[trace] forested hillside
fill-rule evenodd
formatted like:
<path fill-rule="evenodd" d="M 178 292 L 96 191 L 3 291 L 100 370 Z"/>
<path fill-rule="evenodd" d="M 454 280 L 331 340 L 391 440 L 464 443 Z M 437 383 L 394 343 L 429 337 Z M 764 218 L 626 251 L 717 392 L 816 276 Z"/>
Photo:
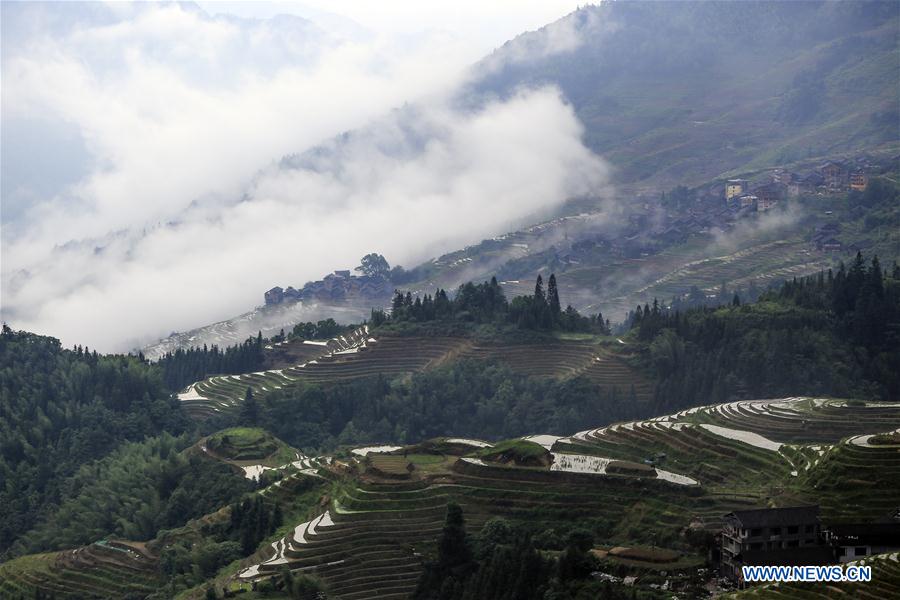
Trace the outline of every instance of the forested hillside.
<path fill-rule="evenodd" d="M 227 347 L 223 350 L 216 345 L 183 349 L 179 348 L 172 352 L 166 353 L 156 362 L 161 370 L 164 383 L 169 389 L 177 390 L 192 382 L 202 379 L 210 374 L 231 374 L 251 372 L 260 368 L 263 362 L 263 340 L 260 333 L 256 338 L 250 338 L 242 343 Z"/>
<path fill-rule="evenodd" d="M 135 357 L 98 354 L 79 347 L 72 350 L 62 349 L 57 339 L 13 330 L 4 325 L 0 338 L 0 503 L 0 554 L 5 553 L 16 538 L 30 529 L 65 499 L 63 491 L 66 478 L 74 474 L 81 465 L 106 455 L 122 441 L 135 441 L 166 431 L 176 435 L 187 430 L 188 421 L 164 387 L 158 371 Z"/>
<path fill-rule="evenodd" d="M 649 344 L 647 359 L 659 378 L 657 394 L 658 409 L 675 411 L 690 406 L 739 398 L 759 398 L 801 394 L 897 399 L 900 395 L 897 367 L 900 362 L 900 270 L 896 263 L 885 271 L 875 256 L 868 262 L 859 254 L 848 268 L 842 262 L 837 270 L 787 282 L 779 289 L 764 294 L 756 305 L 735 304 L 717 309 L 700 308 L 681 312 L 661 309 L 658 305 L 638 307 L 631 317 L 633 332 L 638 339 Z"/>
<path fill-rule="evenodd" d="M 260 404 L 259 424 L 296 447 L 332 449 L 336 444 L 377 442 L 410 443 L 437 436 L 452 435 L 493 439 L 546 431 L 559 432 L 574 430 L 613 419 L 633 418 L 650 408 L 629 400 L 628 390 L 622 389 L 618 393 L 602 392 L 585 379 L 558 380 L 530 377 L 496 361 L 463 360 L 393 381 L 379 376 L 328 386 L 301 384 L 269 395 Z"/>
<path fill-rule="evenodd" d="M 17 544 L 17 550 L 32 552 L 78 547 L 111 536 L 132 540 L 150 540 L 161 530 L 180 527 L 189 520 L 214 511 L 253 489 L 253 484 L 226 465 L 196 453 L 182 453 L 193 442 L 188 435 L 176 437 L 165 434 L 140 442 L 127 443 L 99 461 L 81 467 L 63 486 L 60 506 Z"/>

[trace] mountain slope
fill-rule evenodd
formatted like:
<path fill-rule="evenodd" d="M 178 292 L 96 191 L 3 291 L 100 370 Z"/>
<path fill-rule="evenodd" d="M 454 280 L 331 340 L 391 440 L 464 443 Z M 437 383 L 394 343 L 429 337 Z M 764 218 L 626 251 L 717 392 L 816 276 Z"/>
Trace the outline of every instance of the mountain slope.
<path fill-rule="evenodd" d="M 619 181 L 653 180 L 673 183 L 697 183 L 732 171 L 789 162 L 804 158 L 900 141 L 896 87 L 900 19 L 895 2 L 666 2 L 620 1 L 583 8 L 538 31 L 526 33 L 504 45 L 481 63 L 483 73 L 470 88 L 475 94 L 508 96 L 521 86 L 553 84 L 559 86 L 585 126 L 584 142 L 618 168 Z"/>

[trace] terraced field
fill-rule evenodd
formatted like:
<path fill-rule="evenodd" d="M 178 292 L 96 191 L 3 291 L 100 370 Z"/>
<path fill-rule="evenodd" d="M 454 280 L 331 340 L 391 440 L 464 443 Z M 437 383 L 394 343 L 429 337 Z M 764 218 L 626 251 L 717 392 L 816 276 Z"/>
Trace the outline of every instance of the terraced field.
<path fill-rule="evenodd" d="M 773 281 L 816 272 L 828 266 L 831 262 L 827 257 L 811 249 L 809 243 L 801 240 L 779 240 L 752 246 L 729 254 L 689 262 L 632 293 L 667 298 L 689 291 L 692 286 L 710 292 L 716 291 L 724 280 L 733 287 L 746 286 L 752 278 L 762 287 Z"/>
<path fill-rule="evenodd" d="M 676 546 L 684 543 L 680 532 L 689 527 L 715 531 L 728 511 L 755 506 L 820 502 L 825 522 L 836 522 L 843 518 L 878 518 L 897 505 L 900 459 L 897 446 L 872 446 L 863 431 L 891 431 L 900 426 L 900 405 L 803 398 L 742 402 L 698 408 L 646 421 L 622 423 L 561 438 L 534 435 L 529 439 L 550 449 L 555 463 L 549 468 L 513 467 L 460 456 L 477 452 L 477 445 L 443 444 L 445 453 L 413 469 L 407 482 L 392 478 L 407 470 L 407 459 L 388 447 L 389 455 L 370 454 L 368 460 L 382 466 L 345 481 L 335 490 L 326 514 L 296 527 L 290 536 L 273 543 L 268 561 L 244 570 L 238 580 L 252 581 L 284 567 L 320 574 L 337 598 L 408 598 L 421 570 L 421 554 L 427 554 L 441 528 L 445 504 L 452 499 L 463 507 L 471 533 L 493 515 L 528 524 L 536 532 L 578 524 L 599 531 L 605 544 L 667 543 Z M 865 486 L 858 485 L 860 479 L 872 482 Z"/>
<path fill-rule="evenodd" d="M 318 572 L 338 598 L 409 598 L 421 569 L 421 554 L 428 554 L 440 529 L 446 503 L 452 500 L 462 505 L 469 530 L 475 532 L 486 519 L 495 515 L 525 524 L 536 532 L 577 524 L 597 531 L 605 545 L 666 544 L 688 553 L 682 533 L 686 528 L 717 531 L 724 513 L 741 508 L 820 501 L 825 522 L 836 522 L 853 506 L 853 519 L 876 518 L 897 502 L 900 477 L 900 453 L 897 446 L 872 446 L 861 432 L 890 431 L 900 427 L 900 404 L 854 403 L 828 399 L 790 398 L 701 407 L 641 422 L 621 423 L 563 438 L 532 436 L 528 439 L 549 449 L 554 459 L 550 467 L 524 467 L 488 462 L 476 457 L 477 446 L 441 445 L 446 454 L 410 471 L 410 481 L 392 480 L 384 471 L 407 464 L 400 451 L 390 448 L 364 459 L 385 464 L 382 474 L 373 469 L 338 486 L 326 515 L 299 526 L 289 537 L 274 543 L 269 561 L 243 571 L 240 579 L 254 580 L 282 567 Z M 874 483 L 864 488 L 855 488 L 855 477 L 867 477 Z"/>
<path fill-rule="evenodd" d="M 155 591 L 163 579 L 156 559 L 146 554 L 140 546 L 122 542 L 99 542 L 84 547 L 52 553 L 25 556 L 0 565 L 0 597 L 13 599 L 20 598 L 34 598 L 36 591 L 54 594 L 56 598 L 88 599 L 95 598 L 121 598 L 132 594 L 141 597 Z"/>
<path fill-rule="evenodd" d="M 299 381 L 323 384 L 332 384 L 380 374 L 387 378 L 420 371 L 457 359 L 497 360 L 520 372 L 537 377 L 562 378 L 583 375 L 604 389 L 616 388 L 621 397 L 626 398 L 632 394 L 639 400 L 649 399 L 653 393 L 652 383 L 628 366 L 611 352 L 587 343 L 561 341 L 554 343 L 530 344 L 479 344 L 470 339 L 461 337 L 369 337 L 367 328 L 350 337 L 332 341 L 315 347 L 323 349 L 315 358 L 291 367 L 241 375 L 216 376 L 193 384 L 179 395 L 184 407 L 195 417 L 203 417 L 231 409 L 242 401 L 249 386 L 258 398 Z"/>
<path fill-rule="evenodd" d="M 301 524 L 289 535 L 273 544 L 269 560 L 242 571 L 237 580 L 256 580 L 287 566 L 292 570 L 313 571 L 325 581 L 334 597 L 346 600 L 369 598 L 409 598 L 421 573 L 422 554 L 431 551 L 443 525 L 446 503 L 451 500 L 462 504 L 469 533 L 476 534 L 490 516 L 500 516 L 547 527 L 569 524 L 576 518 L 613 523 L 622 520 L 630 525 L 657 526 L 672 530 L 671 519 L 689 507 L 693 500 L 688 490 L 677 490 L 672 497 L 646 500 L 648 486 L 666 484 L 623 478 L 614 479 L 600 487 L 589 481 L 565 483 L 551 478 L 545 481 L 530 481 L 533 471 L 510 469 L 506 479 L 480 472 L 465 473 L 465 468 L 456 470 L 450 467 L 438 476 L 403 482 L 367 478 L 343 489 L 327 512 L 318 518 Z M 625 538 L 628 534 L 624 531 L 616 537 Z M 644 518 L 644 512 L 652 514 L 652 518 Z"/>
<path fill-rule="evenodd" d="M 822 506 L 822 513 L 832 522 L 857 522 L 861 520 L 883 520 L 893 517 L 900 508 L 900 444 L 882 445 L 866 445 L 864 438 L 869 436 L 852 437 L 848 442 L 835 446 L 824 452 L 807 473 L 809 496 Z"/>
<path fill-rule="evenodd" d="M 708 293 L 715 293 L 724 281 L 732 289 L 748 286 L 751 280 L 762 289 L 771 282 L 812 274 L 831 265 L 831 258 L 812 249 L 809 243 L 799 237 L 775 241 L 756 240 L 737 250 L 686 246 L 673 248 L 671 252 L 634 259 L 621 259 L 604 266 L 576 268 L 558 275 L 560 289 L 577 298 L 579 293 L 601 284 L 593 293 L 585 296 L 592 304 L 586 306 L 578 305 L 579 309 L 601 309 L 604 315 L 614 319 L 620 319 L 637 304 L 651 301 L 655 297 L 667 302 L 673 296 L 688 293 L 693 285 Z"/>
<path fill-rule="evenodd" d="M 693 566 L 703 559 L 689 543 L 685 531 L 717 531 L 726 512 L 751 507 L 820 503 L 824 523 L 878 519 L 895 510 L 900 493 L 900 445 L 889 438 L 884 445 L 873 443 L 872 434 L 900 429 L 900 403 L 848 402 L 834 399 L 788 398 L 699 407 L 645 421 L 620 423 L 560 438 L 546 435 L 529 436 L 526 441 L 543 447 L 545 460 L 524 466 L 494 461 L 486 443 L 455 438 L 432 440 L 409 448 L 385 447 L 350 453 L 350 459 L 296 457 L 295 461 L 274 467 L 282 478 L 257 493 L 288 506 L 297 493 L 324 494 L 305 507 L 306 520 L 290 525 L 285 536 L 268 540 L 265 550 L 219 580 L 235 591 L 286 569 L 319 576 L 337 600 L 410 598 L 441 529 L 448 500 L 462 506 L 468 531 L 474 535 L 491 516 L 501 516 L 538 534 L 580 527 L 591 529 L 603 547 L 655 545 L 673 549 Z M 0 566 L 0 595 L 33 597 L 34 589 L 58 592 L 58 597 L 141 597 L 159 584 L 155 561 L 137 546 L 109 543 L 56 553 L 23 557 Z M 804 587 L 802 597 L 856 597 L 860 590 L 873 590 L 866 598 L 889 597 L 896 588 L 897 565 L 895 556 L 870 557 L 879 584 L 865 588 L 844 584 Z M 736 597 L 799 597 L 793 586 L 759 587 Z M 310 492 L 309 475 L 323 483 Z"/>

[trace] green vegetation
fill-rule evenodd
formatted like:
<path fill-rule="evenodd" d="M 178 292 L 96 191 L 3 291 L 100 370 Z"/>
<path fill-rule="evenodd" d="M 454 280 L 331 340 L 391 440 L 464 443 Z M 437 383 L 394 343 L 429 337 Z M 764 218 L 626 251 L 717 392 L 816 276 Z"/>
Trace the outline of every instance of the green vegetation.
<path fill-rule="evenodd" d="M 900 392 L 900 382 L 895 365 L 900 363 L 900 338 L 895 334 L 900 327 L 900 270 L 896 265 L 886 273 L 875 256 L 868 266 L 860 254 L 848 268 L 841 264 L 836 273 L 830 271 L 788 282 L 779 290 L 764 294 L 758 304 L 722 307 L 714 310 L 702 308 L 683 312 L 662 310 L 658 305 L 638 307 L 631 319 L 636 338 L 649 343 L 646 358 L 658 374 L 657 400 L 660 412 L 673 411 L 703 402 L 719 402 L 736 397 L 772 397 L 801 394 L 896 398 Z"/>
<path fill-rule="evenodd" d="M 532 377 L 490 360 L 467 359 L 453 362 L 391 382 L 381 376 L 353 380 L 337 386 L 300 385 L 271 392 L 264 398 L 260 425 L 297 448 L 328 448 L 341 444 L 390 442 L 404 444 L 440 436 L 476 437 L 489 440 L 525 435 L 536 431 L 571 432 L 599 423 L 646 414 L 650 406 L 637 402 L 627 402 L 629 394 L 625 389 L 601 391 L 585 377 L 563 380 Z"/>
<path fill-rule="evenodd" d="M 81 347 L 65 351 L 57 339 L 13 330 L 4 325 L 0 338 L 0 490 L 0 556 L 4 555 L 15 541 L 38 523 L 40 519 L 71 496 L 66 489 L 66 480 L 84 464 L 107 455 L 123 441 L 136 441 L 165 431 L 178 436 L 190 425 L 177 402 L 170 399 L 156 370 L 133 356 L 102 356 Z"/>
<path fill-rule="evenodd" d="M 367 462 L 372 470 L 383 476 L 399 478 L 408 478 L 412 469 L 411 461 L 403 456 L 375 454 L 368 457 Z"/>
<path fill-rule="evenodd" d="M 433 297 L 427 294 L 422 298 L 397 291 L 393 299 L 390 317 L 380 310 L 372 310 L 371 322 L 376 327 L 399 323 L 423 323 L 436 321 L 444 323 L 489 324 L 497 328 L 509 325 L 528 330 L 609 333 L 609 324 L 600 313 L 586 317 L 582 316 L 570 305 L 562 310 L 555 275 L 551 273 L 545 293 L 541 274 L 537 276 L 533 295 L 517 296 L 509 303 L 496 278 L 492 277 L 490 281 L 477 284 L 471 282 L 461 285 L 451 301 L 444 289 L 438 289 Z"/>
<path fill-rule="evenodd" d="M 510 463 L 520 466 L 548 466 L 551 461 L 550 453 L 542 446 L 536 443 L 524 440 L 507 440 L 497 444 L 492 447 L 479 450 L 474 454 L 486 461 L 505 463 Z"/>
<path fill-rule="evenodd" d="M 339 325 L 331 318 L 320 320 L 316 323 L 310 322 L 302 322 L 294 325 L 287 339 L 319 340 L 328 339 L 347 331 L 349 327 Z M 273 339 L 273 341 L 281 341 L 281 339 Z M 280 338 L 284 339 L 283 334 Z"/>
<path fill-rule="evenodd" d="M 237 374 L 250 372 L 260 369 L 263 363 L 263 341 L 261 333 L 255 338 L 248 338 L 245 342 L 227 347 L 224 351 L 215 346 L 198 348 L 178 349 L 174 352 L 167 352 L 156 364 L 161 369 L 163 381 L 169 390 L 178 391 L 189 384 L 215 374 Z"/>
<path fill-rule="evenodd" d="M 275 453 L 280 447 L 279 442 L 270 434 L 261 428 L 243 427 L 233 427 L 216 433 L 207 438 L 206 445 L 209 450 L 219 457 L 237 461 L 245 460 L 264 459 Z M 292 455 L 288 455 L 288 459 L 294 458 Z"/>
<path fill-rule="evenodd" d="M 500 600 L 511 597 L 523 600 L 602 598 L 610 600 L 637 598 L 636 592 L 622 586 L 602 585 L 591 579 L 590 574 L 597 569 L 597 561 L 590 552 L 594 538 L 589 532 L 577 530 L 570 533 L 561 552 L 555 558 L 539 552 L 530 536 L 518 530 L 503 519 L 489 519 L 474 540 L 467 536 L 462 508 L 453 502 L 447 504 L 446 520 L 437 543 L 437 554 L 434 560 L 427 562 L 414 596 L 415 600 Z"/>
<path fill-rule="evenodd" d="M 546 46 L 546 30 L 524 34 L 488 57 L 481 78 L 471 86 L 487 98 L 510 95 L 525 85 L 558 85 L 585 127 L 584 142 L 609 160 L 622 181 L 682 184 L 833 153 L 870 149 L 898 141 L 895 81 L 898 15 L 891 1 L 877 2 L 743 2 L 738 7 L 726 2 L 674 2 L 670 3 L 614 2 L 579 9 L 554 26 L 579 40 L 579 45 L 562 52 L 528 51 Z"/>
<path fill-rule="evenodd" d="M 875 445 L 896 445 L 900 444 L 900 432 L 891 432 L 893 433 L 878 434 L 874 435 L 869 439 L 869 443 Z"/>
<path fill-rule="evenodd" d="M 820 459 L 808 473 L 808 487 L 816 492 L 808 495 L 821 505 L 823 515 L 831 522 L 846 522 L 875 521 L 891 518 L 896 509 L 896 499 L 900 497 L 900 466 L 897 459 L 898 447 L 871 447 L 848 443 L 836 447 Z"/>
<path fill-rule="evenodd" d="M 18 553 L 77 547 L 110 536 L 133 540 L 150 540 L 161 530 L 182 526 L 189 520 L 203 515 L 251 490 L 253 486 L 227 466 L 194 452 L 183 452 L 192 442 L 185 436 L 177 438 L 164 434 L 159 437 L 123 445 L 101 460 L 82 467 L 64 484 L 63 499 L 59 507 L 16 543 L 14 548 Z"/>

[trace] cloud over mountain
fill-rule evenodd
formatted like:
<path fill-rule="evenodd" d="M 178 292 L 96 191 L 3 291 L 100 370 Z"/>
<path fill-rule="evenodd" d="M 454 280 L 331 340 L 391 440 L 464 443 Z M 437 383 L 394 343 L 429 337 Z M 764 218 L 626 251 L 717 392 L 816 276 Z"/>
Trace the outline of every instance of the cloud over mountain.
<path fill-rule="evenodd" d="M 124 350 L 169 332 L 238 313 L 257 303 L 261 290 L 275 283 L 300 283 L 354 263 L 363 252 L 376 251 L 405 264 L 489 235 L 518 217 L 603 186 L 607 166 L 581 144 L 582 125 L 555 88 L 525 89 L 509 98 L 462 110 L 451 100 L 471 58 L 457 40 L 414 42 L 416 52 L 399 51 L 381 37 L 363 42 L 339 38 L 302 19 L 250 20 L 216 17 L 178 5 L 139 5 L 54 25 L 28 12 L 30 29 L 4 57 L 3 124 L 38 120 L 75 128 L 90 158 L 75 181 L 46 196 L 32 196 L 3 223 L 2 316 L 18 327 L 60 336 L 65 343 L 85 343 L 103 350 Z M 4 191 L 4 210 L 16 201 Z"/>

